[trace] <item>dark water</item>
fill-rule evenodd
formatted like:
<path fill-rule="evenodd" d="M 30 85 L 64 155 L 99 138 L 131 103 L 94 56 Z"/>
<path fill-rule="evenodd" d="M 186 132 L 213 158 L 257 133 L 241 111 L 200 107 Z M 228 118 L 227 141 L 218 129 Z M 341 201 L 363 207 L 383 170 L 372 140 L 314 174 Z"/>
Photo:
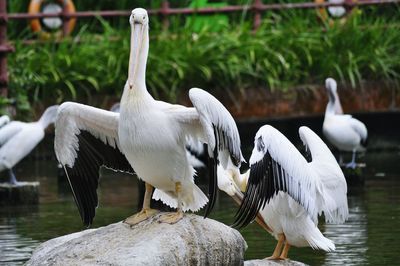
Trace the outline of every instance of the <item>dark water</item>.
<path fill-rule="evenodd" d="M 400 149 L 395 140 L 384 137 L 385 149 L 380 149 L 379 139 L 375 139 L 372 150 L 358 160 L 368 163 L 367 167 L 363 169 L 361 175 L 364 179 L 364 185 L 350 186 L 348 197 L 350 216 L 348 221 L 342 225 L 331 225 L 320 223 L 321 232 L 336 243 L 336 251 L 331 253 L 315 251 L 310 248 L 292 248 L 289 253 L 290 258 L 312 265 L 393 265 L 398 264 L 400 241 Z M 35 154 L 20 164 L 17 169 L 17 177 L 23 181 L 35 180 L 40 181 L 40 204 L 36 206 L 28 206 L 0 207 L 0 265 L 15 265 L 22 264 L 29 259 L 32 252 L 40 243 L 52 238 L 84 229 L 66 180 L 57 178 L 57 167 L 48 148 L 49 143 L 44 143 L 36 150 Z M 92 227 L 94 228 L 120 221 L 137 210 L 138 194 L 136 177 L 116 175 L 108 171 L 103 171 L 99 191 L 100 204 Z M 241 231 L 248 244 L 246 259 L 263 258 L 271 255 L 276 243 L 272 237 L 254 223 Z M 218 201 L 210 217 L 230 225 L 237 207 L 231 199 L 220 191 Z M 251 147 L 246 144 L 247 155 Z"/>

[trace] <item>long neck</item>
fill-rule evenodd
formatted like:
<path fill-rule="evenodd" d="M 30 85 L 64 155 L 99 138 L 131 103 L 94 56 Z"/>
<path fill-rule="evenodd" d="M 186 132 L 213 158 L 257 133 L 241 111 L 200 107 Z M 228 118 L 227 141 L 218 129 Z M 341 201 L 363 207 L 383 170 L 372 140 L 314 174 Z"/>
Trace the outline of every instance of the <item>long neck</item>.
<path fill-rule="evenodd" d="M 337 92 L 334 93 L 335 101 L 335 114 L 343 114 L 343 110 L 341 105 L 339 97 L 337 93 Z"/>
<path fill-rule="evenodd" d="M 130 50 L 128 80 L 128 85 L 133 87 L 131 89 L 136 91 L 139 93 L 147 90 L 145 81 L 146 69 L 146 65 L 148 56 L 149 46 L 149 41 L 148 26 L 143 26 L 139 29 L 137 29 L 141 26 L 133 24 L 131 32 L 131 45 Z"/>
<path fill-rule="evenodd" d="M 335 104 L 336 100 L 335 95 L 331 89 L 328 89 L 328 93 L 329 101 L 326 108 L 325 115 L 331 115 L 335 114 Z"/>
<path fill-rule="evenodd" d="M 52 106 L 48 108 L 47 108 L 38 121 L 38 125 L 39 123 L 43 128 L 47 128 L 50 124 L 55 122 L 56 117 L 57 113 L 57 107 L 59 106 Z"/>

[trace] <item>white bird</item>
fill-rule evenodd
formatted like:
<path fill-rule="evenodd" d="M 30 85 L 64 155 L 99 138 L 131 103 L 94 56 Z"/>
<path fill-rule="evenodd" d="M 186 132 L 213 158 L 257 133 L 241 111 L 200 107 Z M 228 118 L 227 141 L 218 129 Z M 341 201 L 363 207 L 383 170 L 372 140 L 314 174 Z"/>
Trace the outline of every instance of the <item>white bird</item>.
<path fill-rule="evenodd" d="M 0 130 L 0 172 L 8 169 L 10 178 L 9 182 L 14 185 L 18 185 L 15 175 L 12 168 L 33 150 L 45 136 L 44 130 L 52 123 L 54 123 L 57 114 L 58 104 L 47 108 L 38 121 L 29 123 L 17 121 L 13 121 L 4 126 Z"/>
<path fill-rule="evenodd" d="M 254 219 L 266 230 L 272 234 L 278 241 L 275 249 L 270 259 L 286 259 L 290 246 L 303 247 L 309 246 L 315 249 L 321 249 L 327 251 L 331 251 L 335 249 L 334 243 L 322 235 L 317 226 L 318 222 L 318 215 L 324 213 L 326 222 L 341 223 L 348 218 L 347 187 L 343 173 L 329 149 L 321 139 L 308 127 L 300 127 L 299 134 L 302 142 L 311 153 L 312 161 L 308 162 L 287 138 L 272 126 L 266 125 L 259 129 L 255 137 L 254 147 L 250 160 L 250 169 L 243 175 L 234 167 L 229 170 L 218 169 L 218 187 L 234 198 L 236 202 L 242 202 L 236 217 L 235 226 L 244 227 Z M 243 198 L 241 191 L 246 187 L 246 191 Z"/>
<path fill-rule="evenodd" d="M 355 160 L 357 151 L 364 151 L 367 143 L 368 132 L 366 126 L 360 121 L 354 118 L 350 115 L 344 115 L 342 110 L 337 92 L 337 84 L 335 80 L 331 78 L 327 78 L 325 83 L 329 98 L 329 101 L 326 108 L 324 121 L 323 124 L 323 133 L 327 140 L 331 143 L 340 151 L 350 151 L 353 153 L 351 162 L 345 165 L 346 167 L 355 168 L 356 166 Z M 340 163 L 342 163 L 342 158 L 340 154 Z"/>
<path fill-rule="evenodd" d="M 203 143 L 200 141 L 189 137 L 186 144 L 186 147 L 188 158 L 192 166 L 196 168 L 196 169 L 205 167 L 205 164 L 198 158 L 200 157 L 204 154 L 204 150 Z M 120 112 L 120 103 L 119 102 L 115 103 L 114 103 L 110 109 L 110 111 L 118 113 Z"/>
<path fill-rule="evenodd" d="M 133 10 L 129 20 L 131 27 L 131 45 L 128 76 L 120 103 L 120 114 L 76 103 L 65 103 L 61 105 L 56 123 L 55 144 L 56 156 L 65 169 L 83 222 L 88 226 L 92 223 L 98 203 L 96 191 L 99 177 L 99 169 L 102 165 L 115 170 L 133 171 L 147 184 L 142 211 L 126 219 L 126 223 L 132 225 L 151 217 L 156 211 L 150 208 L 151 193 L 155 186 L 153 198 L 177 209 L 176 213 L 165 214 L 160 218 L 161 222 L 174 223 L 183 217 L 183 212 L 188 210 L 197 211 L 208 203 L 205 216 L 209 214 L 214 204 L 217 190 L 216 167 L 218 161 L 225 167 L 230 160 L 239 167 L 242 159 L 239 134 L 233 118 L 221 103 L 210 94 L 200 89 L 194 88 L 188 92 L 194 107 L 186 107 L 155 100 L 147 91 L 145 77 L 149 45 L 148 23 L 149 19 L 146 10 L 139 8 Z M 210 174 L 209 201 L 193 180 L 195 172 L 189 161 L 185 147 L 189 138 L 198 139 L 208 144 L 208 153 L 210 157 Z"/>
<path fill-rule="evenodd" d="M 0 128 L 2 128 L 2 127 L 10 122 L 10 119 L 8 115 L 2 115 L 0 118 Z"/>

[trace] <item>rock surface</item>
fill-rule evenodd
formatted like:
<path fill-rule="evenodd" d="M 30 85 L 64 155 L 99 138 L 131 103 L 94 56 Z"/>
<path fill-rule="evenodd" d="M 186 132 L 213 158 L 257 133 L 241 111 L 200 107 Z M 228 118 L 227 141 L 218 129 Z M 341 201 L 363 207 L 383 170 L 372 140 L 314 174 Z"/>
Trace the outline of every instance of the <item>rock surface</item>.
<path fill-rule="evenodd" d="M 0 183 L 0 205 L 6 205 L 29 204 L 38 204 L 39 200 L 39 182 L 18 182 L 18 185 L 13 185 L 9 183 Z"/>
<path fill-rule="evenodd" d="M 270 260 L 265 259 L 261 260 L 252 260 L 246 261 L 244 262 L 244 266 L 305 266 L 306 264 L 299 262 L 291 260 Z"/>
<path fill-rule="evenodd" d="M 157 215 L 132 227 L 124 223 L 120 222 L 96 229 L 91 229 L 53 239 L 41 244 L 35 251 L 26 265 L 147 265 L 243 265 L 244 251 L 248 246 L 238 231 L 216 221 L 191 214 L 186 214 L 182 220 L 172 225 L 158 222 L 161 214 Z"/>

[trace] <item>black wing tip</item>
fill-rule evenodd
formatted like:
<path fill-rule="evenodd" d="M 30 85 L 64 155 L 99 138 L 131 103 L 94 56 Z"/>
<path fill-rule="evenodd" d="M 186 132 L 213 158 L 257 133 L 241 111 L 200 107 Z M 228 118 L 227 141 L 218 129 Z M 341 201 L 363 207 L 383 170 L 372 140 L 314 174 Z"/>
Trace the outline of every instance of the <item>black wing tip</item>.
<path fill-rule="evenodd" d="M 241 204 L 235 216 L 236 217 L 232 227 L 240 229 L 246 226 L 255 220 L 260 209 L 264 207 L 275 194 L 274 185 L 273 160 L 267 150 L 262 160 L 250 166 L 250 174 L 249 179 L 243 199 Z"/>

